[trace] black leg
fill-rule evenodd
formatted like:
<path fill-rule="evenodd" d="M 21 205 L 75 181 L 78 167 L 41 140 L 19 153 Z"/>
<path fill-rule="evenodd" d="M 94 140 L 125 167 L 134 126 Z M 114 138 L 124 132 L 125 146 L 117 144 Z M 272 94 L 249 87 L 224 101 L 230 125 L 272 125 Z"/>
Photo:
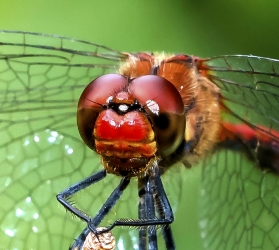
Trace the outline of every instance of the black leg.
<path fill-rule="evenodd" d="M 154 197 L 155 202 L 155 206 L 160 219 L 164 219 L 162 218 L 167 217 L 173 218 L 173 213 L 170 205 L 165 192 L 164 189 L 161 179 L 156 171 L 159 169 L 155 169 L 155 180 L 156 193 Z M 166 249 L 171 250 L 175 250 L 175 244 L 170 224 L 162 227 L 162 232 L 164 239 L 166 247 Z"/>
<path fill-rule="evenodd" d="M 96 228 L 113 207 L 119 199 L 121 196 L 124 190 L 126 189 L 130 182 L 130 178 L 126 177 L 123 177 L 120 183 L 103 205 L 94 218 L 91 218 L 88 222 L 88 228 L 95 234 L 100 234 L 104 232 L 110 231 L 109 229 L 100 231 L 97 231 Z"/>
<path fill-rule="evenodd" d="M 89 228 L 87 227 L 86 227 L 74 242 L 72 246 L 68 249 L 71 250 L 81 250 L 85 240 L 87 236 L 90 232 Z"/>
<path fill-rule="evenodd" d="M 162 228 L 162 233 L 164 238 L 166 249 L 170 250 L 174 250 L 176 249 L 174 240 L 171 228 L 171 226 L 169 225 Z"/>
<path fill-rule="evenodd" d="M 105 216 L 106 216 L 118 200 L 130 182 L 130 178 L 124 178 L 126 177 L 122 178 L 120 183 L 100 209 L 97 214 L 93 219 L 88 218 L 87 223 L 88 221 L 88 227 L 83 230 L 83 231 L 76 240 L 70 249 L 76 250 L 77 249 L 82 249 L 82 246 L 86 237 L 89 233 L 91 231 L 95 234 L 100 234 L 100 233 L 108 231 L 109 230 L 104 230 L 100 232 L 96 229 Z"/>
<path fill-rule="evenodd" d="M 101 180 L 106 177 L 106 171 L 104 170 L 98 171 L 100 172 L 95 173 L 89 177 L 71 186 L 63 191 L 57 195 L 57 200 L 69 211 L 84 221 L 88 222 L 90 218 L 83 213 L 78 209 L 71 204 L 68 199 L 74 194 Z"/>
<path fill-rule="evenodd" d="M 167 249 L 175 249 L 175 245 L 169 225 L 173 222 L 173 213 L 163 187 L 159 172 L 157 166 L 156 166 L 150 176 L 147 176 L 143 178 L 139 178 L 139 195 L 140 199 L 139 206 L 139 219 L 119 219 L 105 229 L 97 231 L 97 227 L 103 219 L 109 212 L 116 203 L 130 182 L 130 178 L 124 177 L 118 186 L 103 205 L 94 218 L 90 218 L 76 208 L 67 200 L 70 196 L 94 183 L 98 182 L 106 176 L 105 169 L 76 184 L 65 190 L 58 195 L 57 198 L 68 210 L 76 215 L 83 220 L 87 222 L 87 227 L 81 234 L 70 249 L 80 249 L 86 237 L 90 231 L 97 235 L 111 230 L 116 226 L 127 226 L 140 228 L 139 239 L 140 237 L 140 250 L 144 250 L 148 247 L 149 250 L 158 250 L 157 241 L 157 237 L 156 226 L 162 226 L 164 238 Z M 156 216 L 155 207 L 157 209 L 158 219 Z"/>
<path fill-rule="evenodd" d="M 147 220 L 154 220 L 156 217 L 155 211 L 154 196 L 154 187 L 152 177 L 150 175 L 146 182 L 146 193 L 145 197 L 146 203 L 145 201 L 146 207 L 146 215 Z M 149 250 L 156 250 L 158 249 L 157 242 L 157 235 L 156 226 L 149 226 L 148 229 L 148 242 Z"/>
<path fill-rule="evenodd" d="M 139 187 L 139 219 L 142 220 L 154 220 L 156 217 L 155 211 L 153 194 L 154 190 L 153 183 L 150 177 L 151 176 L 146 176 L 146 177 L 138 179 Z M 148 233 L 148 249 L 151 250 L 156 250 L 158 249 L 157 242 L 157 237 L 156 226 L 150 226 L 148 227 L 141 227 L 139 233 L 139 249 L 142 250 L 146 249 L 147 242 L 147 238 L 146 234 Z"/>
<path fill-rule="evenodd" d="M 145 192 L 146 194 L 145 187 L 145 178 L 139 178 L 138 181 L 138 193 L 139 197 L 138 212 L 138 216 L 139 220 L 143 220 L 146 219 L 146 215 L 145 208 L 146 207 L 145 200 Z M 140 228 L 139 229 L 139 250 L 146 250 L 147 248 L 147 229 L 146 227 L 142 227 Z"/>
<path fill-rule="evenodd" d="M 115 221 L 105 230 L 100 231 L 99 233 L 110 231 L 116 226 L 122 226 L 135 227 L 139 228 L 141 227 L 160 226 L 164 226 L 169 225 L 173 222 L 174 218 L 172 210 L 163 187 L 157 165 L 155 168 L 154 166 L 154 171 L 155 189 L 157 189 L 158 197 L 159 201 L 160 199 L 161 206 L 164 212 L 164 216 L 162 218 L 150 219 L 143 220 L 139 219 L 138 220 L 134 219 L 119 219 Z"/>
<path fill-rule="evenodd" d="M 159 220 L 163 220 L 167 218 L 173 218 L 173 214 L 163 186 L 158 168 L 155 168 L 151 176 L 148 176 L 144 178 L 139 178 L 139 199 L 139 219 L 146 220 L 153 220 L 156 216 L 154 209 L 156 208 L 157 214 Z M 157 241 L 156 229 L 153 225 L 153 227 L 148 227 L 148 231 L 145 226 L 140 228 L 139 237 L 139 250 L 146 250 L 144 249 L 152 250 L 158 248 Z M 171 250 L 175 250 L 175 244 L 170 225 L 162 226 L 162 233 L 164 238 L 166 249 Z M 148 249 L 147 247 L 147 232 L 148 234 Z"/>

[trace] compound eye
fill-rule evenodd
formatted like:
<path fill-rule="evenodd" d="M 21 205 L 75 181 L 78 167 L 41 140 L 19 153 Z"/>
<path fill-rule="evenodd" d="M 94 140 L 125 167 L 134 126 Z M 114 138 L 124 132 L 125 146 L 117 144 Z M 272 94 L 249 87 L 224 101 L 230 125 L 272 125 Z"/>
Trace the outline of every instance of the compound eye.
<path fill-rule="evenodd" d="M 99 77 L 94 80 L 87 85 L 80 97 L 78 105 L 77 118 L 77 123 L 80 134 L 83 140 L 91 149 L 95 150 L 95 144 L 93 135 L 93 131 L 97 117 L 102 110 L 103 112 L 103 105 L 107 104 L 108 100 L 117 92 L 122 90 L 127 87 L 128 82 L 127 78 L 122 75 L 118 74 L 108 74 Z"/>
<path fill-rule="evenodd" d="M 171 82 L 161 77 L 153 75 L 146 75 L 135 79 L 130 83 L 129 88 L 130 93 L 143 105 L 152 123 L 155 134 L 159 154 L 164 157 L 169 155 L 174 152 L 181 143 L 184 137 L 185 125 L 186 124 L 184 110 L 184 104 L 178 91 Z"/>
<path fill-rule="evenodd" d="M 100 76 L 91 82 L 90 82 L 84 90 L 80 97 L 78 105 L 78 109 L 88 107 L 92 108 L 93 107 L 97 107 L 101 106 L 99 104 L 103 105 L 108 103 L 107 102 L 108 98 L 112 96 L 116 93 L 122 90 L 127 86 L 128 82 L 127 78 L 122 75 L 118 74 L 108 74 Z"/>

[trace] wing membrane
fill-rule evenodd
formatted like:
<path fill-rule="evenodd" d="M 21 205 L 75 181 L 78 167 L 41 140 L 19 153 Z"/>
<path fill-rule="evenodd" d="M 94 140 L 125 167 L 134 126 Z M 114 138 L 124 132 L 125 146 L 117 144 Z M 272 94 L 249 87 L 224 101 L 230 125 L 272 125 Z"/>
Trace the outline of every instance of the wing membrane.
<path fill-rule="evenodd" d="M 68 186 L 86 177 L 91 173 L 101 168 L 99 157 L 89 150 L 81 140 L 76 127 L 76 108 L 80 94 L 88 83 L 98 76 L 116 70 L 117 64 L 123 57 L 121 53 L 97 44 L 56 36 L 47 36 L 43 34 L 2 31 L 0 35 L 0 108 L 1 112 L 0 133 L 1 140 L 0 145 L 1 164 L 0 175 L 1 190 L 0 199 L 3 203 L 0 210 L 1 232 L 1 245 L 8 249 L 38 249 L 46 245 L 53 249 L 67 249 L 73 240 L 82 230 L 85 225 L 70 218 L 68 214 L 57 203 L 55 195 Z M 88 199 L 88 195 L 84 194 L 84 199 L 78 200 L 81 208 L 100 207 L 103 200 L 117 181 L 111 180 L 94 191 L 99 195 L 97 200 Z"/>
<path fill-rule="evenodd" d="M 228 150 L 223 150 L 215 153 L 209 161 L 205 162 L 203 169 L 201 189 L 200 210 L 200 225 L 204 248 L 208 250 L 215 249 L 277 249 L 279 243 L 277 235 L 279 228 L 278 222 L 279 220 L 279 198 L 278 194 L 279 184 L 279 180 L 277 176 L 272 173 L 267 173 L 263 174 L 259 169 L 255 168 L 255 163 L 249 161 L 243 154 Z"/>
<path fill-rule="evenodd" d="M 278 195 L 279 183 L 278 176 L 273 173 L 262 172 L 259 168 L 255 167 L 260 164 L 255 158 L 253 162 L 247 158 L 247 153 L 256 152 L 257 148 L 251 148 L 250 142 L 243 141 L 243 145 L 239 145 L 235 148 L 217 148 L 216 152 L 204 163 L 202 179 L 200 224 L 202 232 L 203 243 L 205 249 L 276 249 L 279 244 L 277 235 L 279 216 L 279 199 Z M 250 56 L 235 55 L 216 57 L 204 60 L 207 76 L 221 89 L 222 101 L 226 107 L 223 120 L 238 124 L 243 123 L 247 124 L 253 129 L 265 134 L 269 137 L 270 147 L 278 145 L 279 137 L 279 90 L 279 60 Z M 272 156 L 264 155 L 268 158 Z"/>
<path fill-rule="evenodd" d="M 206 74 L 221 90 L 225 105 L 233 112 L 235 117 L 241 118 L 243 121 L 247 122 L 253 127 L 260 125 L 266 127 L 265 131 L 270 134 L 271 130 L 279 131 L 279 61 L 274 59 L 252 56 L 234 55 L 236 56 L 224 56 L 216 57 L 204 60 L 204 64 L 206 65 Z M 224 116 L 223 118 L 233 122 L 233 117 Z M 272 138 L 277 141 L 279 140 L 278 135 Z"/>

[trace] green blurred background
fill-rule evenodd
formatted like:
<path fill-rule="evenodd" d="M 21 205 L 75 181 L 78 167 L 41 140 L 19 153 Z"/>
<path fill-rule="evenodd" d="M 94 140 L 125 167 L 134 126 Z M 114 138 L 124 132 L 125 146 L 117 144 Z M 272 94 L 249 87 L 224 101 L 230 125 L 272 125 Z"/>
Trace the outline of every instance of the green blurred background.
<path fill-rule="evenodd" d="M 251 54 L 268 57 L 279 58 L 279 21 L 278 13 L 279 5 L 278 0 L 268 1 L 253 0 L 245 1 L 238 0 L 230 1 L 204 0 L 194 1 L 138 0 L 130 1 L 126 0 L 118 1 L 113 0 L 101 1 L 93 0 L 89 1 L 33 0 L 1 0 L 0 5 L 0 29 L 31 31 L 67 36 L 90 41 L 105 45 L 121 51 L 135 52 L 140 51 L 154 51 L 179 52 L 204 57 L 225 54 Z M 187 176 L 184 176 L 182 199 L 175 217 L 177 218 L 173 226 L 175 236 L 178 246 L 183 246 L 183 249 L 202 249 L 198 225 L 198 203 L 200 175 L 200 168 L 187 172 Z"/>
<path fill-rule="evenodd" d="M 192 1 L 187 0 L 181 1 L 148 1 L 144 0 L 138 1 L 115 1 L 111 0 L 103 1 L 91 0 L 71 1 L 45 1 L 25 0 L 21 1 L 11 0 L 1 0 L 0 5 L 0 29 L 8 29 L 40 32 L 63 35 L 92 41 L 122 50 L 130 51 L 149 50 L 181 52 L 203 56 L 208 56 L 224 54 L 256 54 L 268 57 L 278 57 L 279 50 L 278 45 L 279 38 L 278 33 L 278 13 L 279 3 L 275 0 L 266 1 L 254 0 L 243 1 L 239 0 L 231 1 L 206 0 Z"/>

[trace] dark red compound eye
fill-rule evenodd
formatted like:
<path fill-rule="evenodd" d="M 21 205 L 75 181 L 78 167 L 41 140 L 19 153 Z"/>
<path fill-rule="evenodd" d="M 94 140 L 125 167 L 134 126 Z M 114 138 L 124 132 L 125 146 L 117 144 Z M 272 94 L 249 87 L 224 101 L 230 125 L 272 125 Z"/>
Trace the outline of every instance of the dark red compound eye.
<path fill-rule="evenodd" d="M 127 78 L 122 75 L 118 74 L 108 74 L 99 77 L 92 81 L 84 90 L 79 100 L 78 106 L 77 119 L 77 123 L 80 135 L 87 146 L 94 150 L 95 150 L 95 144 L 93 136 L 93 131 L 95 124 L 95 122 L 100 112 L 102 112 L 104 109 L 103 105 L 107 105 L 109 97 L 110 98 L 118 92 L 121 91 L 127 87 L 128 82 Z"/>
<path fill-rule="evenodd" d="M 153 75 L 147 75 L 134 79 L 129 86 L 129 91 L 140 104 L 144 106 L 150 120 L 151 120 L 156 137 L 157 146 L 159 154 L 164 157 L 169 155 L 175 151 L 182 141 L 184 137 L 186 120 L 185 122 L 184 104 L 178 91 L 171 82 L 161 77 Z"/>

